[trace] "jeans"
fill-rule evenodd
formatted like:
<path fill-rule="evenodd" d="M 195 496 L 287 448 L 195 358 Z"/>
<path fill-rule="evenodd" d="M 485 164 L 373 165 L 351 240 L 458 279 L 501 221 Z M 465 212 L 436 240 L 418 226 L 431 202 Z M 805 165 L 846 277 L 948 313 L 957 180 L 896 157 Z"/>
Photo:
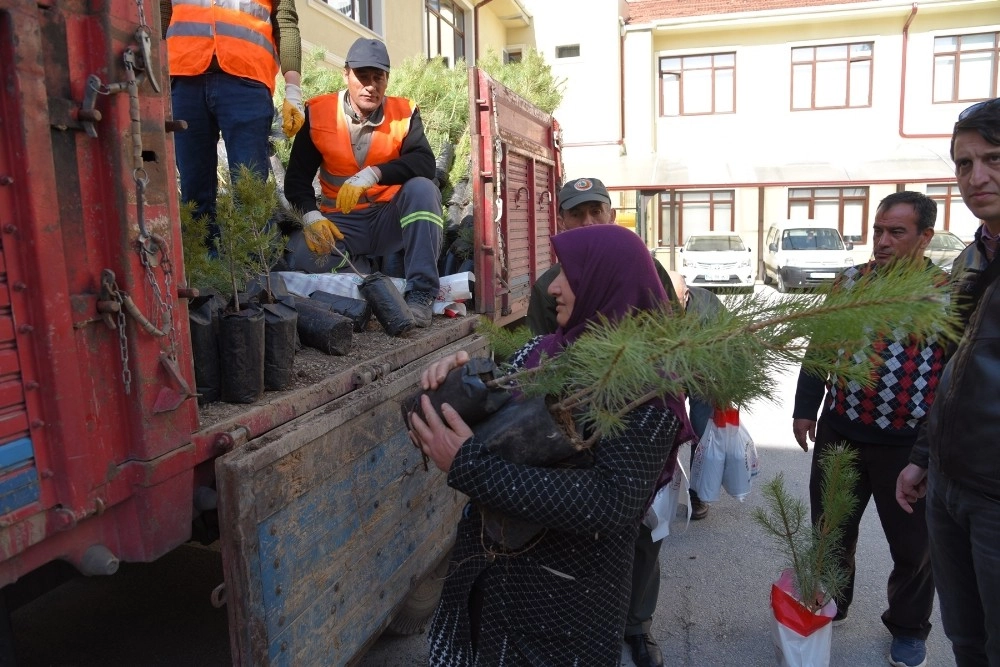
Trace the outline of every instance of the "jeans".
<path fill-rule="evenodd" d="M 195 203 L 194 217 L 208 216 L 209 222 L 208 247 L 212 249 L 211 239 L 219 238 L 219 228 L 215 222 L 218 181 L 218 160 L 217 147 L 220 134 L 226 145 L 230 173 L 236 175 L 239 165 L 245 165 L 259 178 L 266 181 L 269 171 L 269 134 L 275 111 L 269 89 L 259 82 L 219 72 L 208 72 L 200 75 L 172 77 L 171 83 L 173 118 L 187 122 L 187 129 L 174 135 L 177 165 L 180 175 L 181 201 Z"/>
<path fill-rule="evenodd" d="M 929 473 L 927 499 L 927 520 L 931 543 L 931 556 L 944 630 L 950 641 L 958 667 L 1000 667 L 1000 538 L 1000 497 L 993 497 L 971 489 L 937 471 L 932 463 Z"/>

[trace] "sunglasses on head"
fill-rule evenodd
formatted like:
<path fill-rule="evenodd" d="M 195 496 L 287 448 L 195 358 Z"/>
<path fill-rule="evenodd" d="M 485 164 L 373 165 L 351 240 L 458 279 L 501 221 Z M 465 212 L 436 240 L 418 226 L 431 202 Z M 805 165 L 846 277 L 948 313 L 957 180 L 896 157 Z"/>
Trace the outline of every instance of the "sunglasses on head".
<path fill-rule="evenodd" d="M 958 117 L 958 121 L 960 122 L 981 111 L 989 110 L 1000 105 L 1000 98 L 991 99 L 979 102 L 968 107 L 961 112 Z"/>

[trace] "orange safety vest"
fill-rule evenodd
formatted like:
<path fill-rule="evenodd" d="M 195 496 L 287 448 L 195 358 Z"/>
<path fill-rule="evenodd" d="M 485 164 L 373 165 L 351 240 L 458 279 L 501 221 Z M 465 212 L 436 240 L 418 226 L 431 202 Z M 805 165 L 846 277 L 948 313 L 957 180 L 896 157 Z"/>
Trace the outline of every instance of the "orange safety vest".
<path fill-rule="evenodd" d="M 273 5 L 271 0 L 173 0 L 173 9 L 167 37 L 170 76 L 195 76 L 207 71 L 214 55 L 223 71 L 232 75 L 251 79 L 263 83 L 273 95 L 276 77 L 279 71 L 279 63 L 271 19 Z"/>
<path fill-rule="evenodd" d="M 344 91 L 315 97 L 307 102 L 310 113 L 310 137 L 323 158 L 320 173 L 322 196 L 319 207 L 324 213 L 337 211 L 335 204 L 340 187 L 346 180 L 365 167 L 381 164 L 399 157 L 402 144 L 410 128 L 410 121 L 417 104 L 413 101 L 400 97 L 385 97 L 383 101 L 383 120 L 373 131 L 370 148 L 363 164 L 359 165 L 354 155 L 343 102 Z M 390 201 L 401 185 L 376 185 L 367 190 L 358 203 L 357 209 L 366 207 L 371 203 Z"/>

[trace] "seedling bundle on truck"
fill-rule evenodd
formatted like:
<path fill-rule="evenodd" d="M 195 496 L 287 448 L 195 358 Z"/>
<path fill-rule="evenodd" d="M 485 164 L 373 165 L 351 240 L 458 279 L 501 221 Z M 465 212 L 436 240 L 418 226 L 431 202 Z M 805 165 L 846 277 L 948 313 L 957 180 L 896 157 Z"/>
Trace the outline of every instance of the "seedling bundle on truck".
<path fill-rule="evenodd" d="M 218 511 L 225 581 L 217 596 L 228 608 L 233 663 L 317 665 L 349 663 L 389 625 L 404 633 L 420 627 L 434 602 L 434 569 L 447 554 L 456 518 L 465 501 L 410 444 L 399 419 L 399 400 L 413 392 L 419 372 L 431 358 L 456 350 L 483 353 L 487 343 L 473 331 L 476 317 L 436 318 L 432 327 L 398 340 L 374 329 L 355 335 L 350 354 L 332 358 L 307 349 L 296 356 L 296 383 L 251 405 L 197 405 L 188 318 L 189 287 L 184 273 L 171 131 L 181 131 L 182 121 L 171 116 L 168 77 L 157 12 L 135 0 L 56 4 L 48 0 L 0 0 L 0 75 L 2 79 L 0 151 L 0 586 L 20 599 L 41 574 L 67 562 L 83 575 L 113 576 L 120 562 L 151 562 L 192 538 L 192 520 Z M 475 311 L 503 325 L 523 316 L 533 279 L 548 267 L 560 172 L 555 122 L 474 68 L 470 75 Z"/>

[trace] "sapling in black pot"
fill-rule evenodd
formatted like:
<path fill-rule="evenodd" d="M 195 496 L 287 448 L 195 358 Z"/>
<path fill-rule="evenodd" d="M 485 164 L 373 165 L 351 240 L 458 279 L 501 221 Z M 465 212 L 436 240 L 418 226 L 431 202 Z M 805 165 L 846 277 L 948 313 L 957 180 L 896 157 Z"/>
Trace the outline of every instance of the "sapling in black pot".
<path fill-rule="evenodd" d="M 819 373 L 833 372 L 844 380 L 870 384 L 876 358 L 859 365 L 845 362 L 854 350 L 865 349 L 873 333 L 903 326 L 918 339 L 933 334 L 947 339 L 958 330 L 946 287 L 936 285 L 933 274 L 902 265 L 880 272 L 879 279 L 862 289 L 841 290 L 773 299 L 764 293 L 731 297 L 727 309 L 708 321 L 669 310 L 637 312 L 618 321 L 595 324 L 556 357 L 544 358 L 536 368 L 511 370 L 502 366 L 484 383 L 487 388 L 510 391 L 518 395 L 492 417 L 469 425 L 480 434 L 485 421 L 501 422 L 488 428 L 499 440 L 497 451 L 519 457 L 511 448 L 519 436 L 504 437 L 520 419 L 510 413 L 532 402 L 535 409 L 540 401 L 576 451 L 588 450 L 603 435 L 620 431 L 625 413 L 656 397 L 693 392 L 713 404 L 745 408 L 752 400 L 774 398 L 776 370 L 794 364 Z M 482 330 L 493 339 L 510 344 L 509 335 L 487 324 Z M 545 452 L 534 451 L 532 463 L 540 466 L 557 461 Z M 832 351 L 830 355 L 803 353 L 808 345 L 815 351 Z M 551 456 L 566 456 L 561 446 Z"/>
<path fill-rule="evenodd" d="M 221 235 L 216 241 L 218 260 L 226 271 L 232 295 L 222 316 L 220 333 L 221 339 L 222 401 L 248 404 L 260 398 L 265 388 L 265 365 L 266 317 L 264 305 L 276 303 L 270 283 L 270 267 L 282 251 L 280 231 L 268 223 L 277 206 L 276 187 L 272 179 L 263 181 L 242 164 L 231 182 L 218 196 L 216 219 Z M 290 368 L 295 345 L 294 330 L 292 325 L 293 337 L 277 336 L 275 342 L 282 365 Z M 248 283 L 261 276 L 267 289 L 261 290 L 256 301 L 252 302 L 244 296 Z"/>

